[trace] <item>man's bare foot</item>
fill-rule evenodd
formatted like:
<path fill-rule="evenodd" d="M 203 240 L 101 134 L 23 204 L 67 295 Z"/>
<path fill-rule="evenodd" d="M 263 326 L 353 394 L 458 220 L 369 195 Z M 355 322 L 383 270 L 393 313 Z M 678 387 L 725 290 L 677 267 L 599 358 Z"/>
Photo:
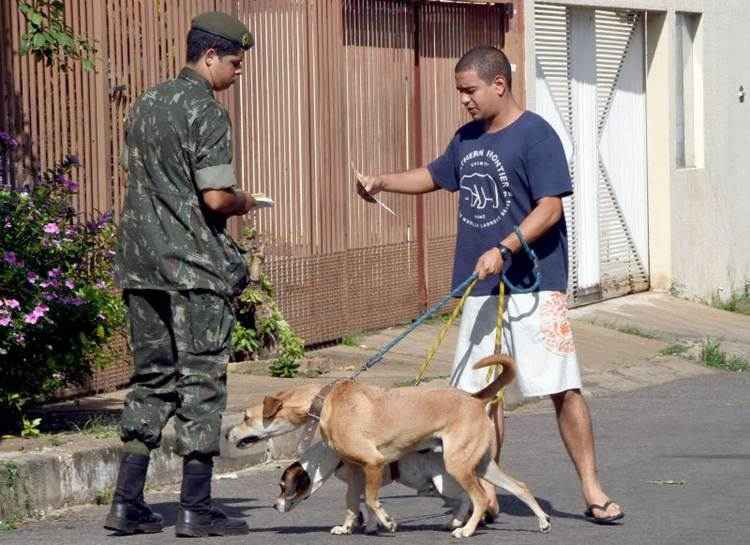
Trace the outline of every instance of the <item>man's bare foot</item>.
<path fill-rule="evenodd" d="M 621 506 L 613 501 L 602 491 L 600 490 L 585 495 L 585 499 L 588 507 L 585 513 L 586 518 L 595 522 L 599 521 L 604 522 L 612 522 L 621 519 L 624 515 L 624 511 Z"/>

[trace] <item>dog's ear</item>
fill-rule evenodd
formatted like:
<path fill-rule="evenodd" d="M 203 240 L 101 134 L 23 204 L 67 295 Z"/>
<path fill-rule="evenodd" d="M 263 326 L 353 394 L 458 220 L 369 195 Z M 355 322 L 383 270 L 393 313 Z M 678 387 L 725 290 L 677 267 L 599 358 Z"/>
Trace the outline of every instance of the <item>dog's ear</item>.
<path fill-rule="evenodd" d="M 283 405 L 283 401 L 275 397 L 271 396 L 265 396 L 263 402 L 263 418 L 266 419 L 273 417 L 280 410 Z"/>

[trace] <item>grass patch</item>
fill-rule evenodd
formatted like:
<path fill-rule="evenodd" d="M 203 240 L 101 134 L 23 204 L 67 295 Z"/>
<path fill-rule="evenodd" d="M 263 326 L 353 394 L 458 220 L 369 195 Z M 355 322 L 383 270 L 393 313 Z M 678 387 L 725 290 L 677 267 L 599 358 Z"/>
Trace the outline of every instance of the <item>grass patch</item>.
<path fill-rule="evenodd" d="M 96 505 L 109 505 L 112 503 L 114 492 L 114 488 L 110 487 L 105 488 L 97 491 L 94 500 Z"/>
<path fill-rule="evenodd" d="M 610 321 L 605 321 L 597 319 L 593 319 L 591 320 L 584 320 L 592 325 L 593 325 L 620 332 L 626 334 L 649 339 L 660 339 L 661 337 L 658 332 L 651 330 L 647 330 L 631 325 L 626 325 Z"/>
<path fill-rule="evenodd" d="M 659 351 L 659 354 L 663 356 L 683 356 L 687 353 L 690 348 L 689 346 L 678 343 L 667 346 L 663 349 Z"/>
<path fill-rule="evenodd" d="M 16 529 L 18 523 L 16 521 L 12 520 L 0 520 L 0 534 L 12 531 Z"/>
<path fill-rule="evenodd" d="M 16 463 L 12 462 L 4 462 L 0 464 L 0 502 L 9 503 L 13 500 L 19 481 L 18 467 Z M 17 528 L 18 524 L 20 523 L 20 519 L 16 513 L 12 511 L 10 513 L 6 512 L 6 518 L 0 521 L 0 533 L 11 531 Z"/>
<path fill-rule="evenodd" d="M 725 302 L 718 300 L 714 301 L 713 306 L 722 310 L 748 315 L 750 315 L 750 295 L 744 294 L 743 295 L 733 294 L 729 300 Z"/>
<path fill-rule="evenodd" d="M 701 359 L 706 366 L 733 372 L 742 372 L 750 370 L 750 363 L 743 356 L 728 354 L 722 351 L 719 342 L 713 339 L 708 339 L 704 345 L 701 354 Z"/>
<path fill-rule="evenodd" d="M 97 415 L 89 419 L 81 426 L 76 426 L 76 431 L 79 433 L 90 436 L 96 439 L 109 439 L 119 437 L 119 431 L 117 423 L 113 422 L 111 418 L 108 418 L 101 415 Z"/>
<path fill-rule="evenodd" d="M 363 334 L 359 333 L 352 333 L 352 334 L 342 337 L 341 342 L 342 345 L 352 347 L 357 347 L 361 345 L 364 338 Z"/>
<path fill-rule="evenodd" d="M 622 333 L 636 336 L 649 339 L 658 339 L 659 335 L 655 332 L 641 329 L 641 328 L 634 326 L 609 325 L 610 329 L 613 329 Z"/>

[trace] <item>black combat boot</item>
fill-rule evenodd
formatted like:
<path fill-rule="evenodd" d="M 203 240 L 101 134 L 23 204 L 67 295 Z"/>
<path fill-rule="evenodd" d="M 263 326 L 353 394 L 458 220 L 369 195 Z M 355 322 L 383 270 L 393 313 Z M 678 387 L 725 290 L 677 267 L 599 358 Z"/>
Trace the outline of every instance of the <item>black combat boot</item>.
<path fill-rule="evenodd" d="M 176 537 L 201 537 L 212 536 L 245 535 L 249 533 L 249 528 L 244 520 L 230 518 L 220 510 L 212 505 L 211 498 L 211 481 L 213 469 L 213 463 L 211 458 L 184 458 L 183 467 L 183 474 L 180 503 L 175 529 Z"/>
<path fill-rule="evenodd" d="M 121 460 L 117 483 L 110 511 L 105 521 L 104 528 L 111 530 L 119 534 L 152 533 L 160 532 L 163 528 L 162 517 L 151 510 L 144 500 L 143 493 L 149 461 L 149 456 L 141 454 L 135 454 L 125 452 Z"/>

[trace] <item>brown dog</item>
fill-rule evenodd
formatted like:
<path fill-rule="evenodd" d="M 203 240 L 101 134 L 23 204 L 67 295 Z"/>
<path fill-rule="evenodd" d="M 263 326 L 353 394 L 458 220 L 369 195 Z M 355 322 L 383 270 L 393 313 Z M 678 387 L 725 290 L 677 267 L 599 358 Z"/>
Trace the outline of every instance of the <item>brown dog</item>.
<path fill-rule="evenodd" d="M 441 440 L 446 471 L 460 484 L 472 502 L 473 512 L 466 524 L 452 532 L 455 537 L 471 537 L 487 508 L 489 501 L 479 481 L 480 477 L 514 494 L 527 504 L 538 517 L 540 530 L 546 531 L 550 528 L 549 519 L 525 485 L 504 473 L 493 460 L 494 428 L 486 413 L 486 406 L 502 388 L 514 378 L 514 362 L 506 356 L 490 356 L 475 364 L 474 369 L 502 364 L 503 370 L 491 384 L 473 396 L 454 388 L 424 389 L 418 387 L 385 389 L 347 380 L 335 384 L 325 399 L 320 417 L 321 436 L 344 462 L 362 469 L 364 480 L 352 478 L 347 493 L 347 513 L 343 528 L 351 531 L 358 518 L 361 493 L 364 487 L 366 505 L 386 530 L 395 531 L 396 525 L 378 500 L 385 466 L 435 439 Z M 287 433 L 304 425 L 308 419 L 308 409 L 321 389 L 320 385 L 300 385 L 265 398 L 263 404 L 246 410 L 243 422 L 228 431 L 226 438 L 240 448 L 261 440 Z"/>

